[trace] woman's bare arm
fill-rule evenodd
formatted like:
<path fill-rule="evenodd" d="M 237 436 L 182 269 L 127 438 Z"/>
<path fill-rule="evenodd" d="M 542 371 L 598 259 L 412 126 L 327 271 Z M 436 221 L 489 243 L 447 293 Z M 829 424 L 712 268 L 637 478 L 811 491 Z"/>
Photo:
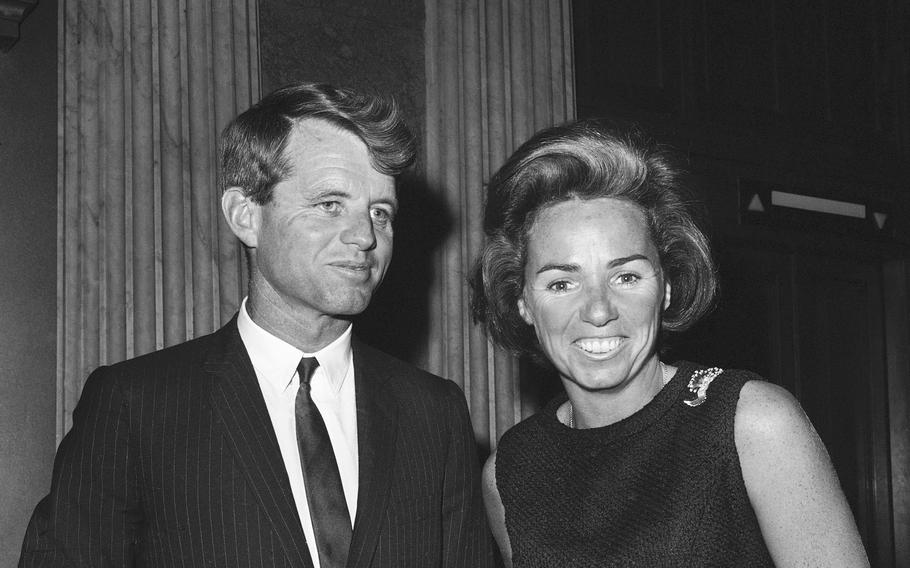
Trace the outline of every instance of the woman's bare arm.
<path fill-rule="evenodd" d="M 742 389 L 735 418 L 734 435 L 746 488 L 760 525 L 763 537 L 777 567 L 825 566 L 829 568 L 870 566 L 849 507 L 825 447 L 799 404 L 791 394 L 776 385 L 761 381 L 749 381 Z"/>
<path fill-rule="evenodd" d="M 496 484 L 495 466 L 496 456 L 495 450 L 484 465 L 482 478 L 483 494 L 490 526 L 501 553 L 506 568 L 511 568 L 512 564 L 511 557 L 511 548 L 505 524 L 505 512 Z"/>

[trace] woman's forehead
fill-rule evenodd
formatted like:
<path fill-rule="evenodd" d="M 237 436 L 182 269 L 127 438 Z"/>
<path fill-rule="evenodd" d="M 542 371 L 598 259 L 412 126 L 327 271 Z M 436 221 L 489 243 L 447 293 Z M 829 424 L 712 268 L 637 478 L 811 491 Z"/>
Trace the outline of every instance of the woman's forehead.
<path fill-rule="evenodd" d="M 609 198 L 599 198 L 588 200 L 574 199 L 549 206 L 538 215 L 528 232 L 526 261 L 530 264 L 555 262 L 572 258 L 594 260 L 598 263 L 641 254 L 653 263 L 659 263 L 657 249 L 652 240 L 645 216 L 640 207 L 628 201 Z"/>
<path fill-rule="evenodd" d="M 639 205 L 629 200 L 606 197 L 588 199 L 574 198 L 549 204 L 539 209 L 528 229 L 529 235 L 555 229 L 569 232 L 585 223 L 597 225 L 601 224 L 607 227 L 614 225 L 647 235 L 649 230 L 645 212 Z"/>

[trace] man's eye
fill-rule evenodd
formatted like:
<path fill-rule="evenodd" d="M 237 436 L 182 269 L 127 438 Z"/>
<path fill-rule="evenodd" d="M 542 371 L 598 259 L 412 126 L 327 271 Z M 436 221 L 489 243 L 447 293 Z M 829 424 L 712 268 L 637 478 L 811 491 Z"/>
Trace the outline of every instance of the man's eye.
<path fill-rule="evenodd" d="M 340 211 L 340 202 L 336 201 L 325 201 L 316 204 L 316 207 L 326 212 L 332 213 Z"/>
<path fill-rule="evenodd" d="M 372 210 L 372 216 L 376 222 L 382 224 L 386 224 L 392 221 L 393 217 L 392 213 L 384 209 L 377 208 Z"/>
<path fill-rule="evenodd" d="M 565 292 L 569 290 L 569 283 L 565 281 L 556 281 L 548 285 L 547 288 L 548 290 L 553 292 L 560 293 Z"/>

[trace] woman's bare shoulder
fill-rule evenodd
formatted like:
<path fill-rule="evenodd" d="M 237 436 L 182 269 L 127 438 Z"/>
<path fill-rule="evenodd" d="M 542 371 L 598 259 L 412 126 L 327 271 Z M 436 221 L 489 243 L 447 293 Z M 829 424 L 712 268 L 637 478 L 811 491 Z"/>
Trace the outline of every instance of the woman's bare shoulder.
<path fill-rule="evenodd" d="M 821 565 L 835 567 L 869 566 L 850 510 L 826 449 L 808 417 L 795 397 L 784 388 L 765 381 L 756 381 L 744 383 L 738 402 L 734 428 L 735 442 L 748 495 L 759 522 L 765 542 L 776 564 L 780 566 Z"/>

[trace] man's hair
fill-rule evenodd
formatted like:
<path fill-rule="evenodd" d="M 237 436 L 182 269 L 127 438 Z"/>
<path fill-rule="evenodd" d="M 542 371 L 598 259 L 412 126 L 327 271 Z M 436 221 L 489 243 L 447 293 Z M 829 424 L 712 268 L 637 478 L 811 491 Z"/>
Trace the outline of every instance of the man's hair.
<path fill-rule="evenodd" d="M 417 142 L 403 120 L 399 109 L 393 98 L 370 93 L 362 93 L 325 84 L 295 83 L 273 91 L 229 123 L 222 133 L 220 144 L 220 187 L 222 192 L 231 187 L 238 187 L 256 203 L 265 204 L 271 200 L 274 186 L 291 175 L 292 166 L 286 158 L 285 153 L 293 128 L 303 120 L 312 119 L 323 120 L 359 137 L 366 145 L 373 168 L 383 174 L 398 176 L 414 162 Z"/>
<path fill-rule="evenodd" d="M 717 285 L 716 271 L 708 239 L 698 225 L 695 205 L 683 183 L 684 171 L 674 165 L 671 154 L 645 138 L 640 131 L 615 132 L 592 120 L 574 122 L 541 131 L 521 146 L 493 176 L 488 186 L 484 222 L 486 241 L 470 278 L 473 315 L 496 343 L 519 355 L 526 354 L 540 362 L 542 355 L 533 328 L 522 319 L 518 311 L 518 301 L 523 292 L 529 230 L 540 212 L 548 206 L 573 199 L 615 198 L 635 203 L 644 213 L 650 236 L 658 252 L 662 271 L 672 287 L 671 304 L 663 313 L 662 330 L 681 331 L 693 326 L 712 307 Z"/>

